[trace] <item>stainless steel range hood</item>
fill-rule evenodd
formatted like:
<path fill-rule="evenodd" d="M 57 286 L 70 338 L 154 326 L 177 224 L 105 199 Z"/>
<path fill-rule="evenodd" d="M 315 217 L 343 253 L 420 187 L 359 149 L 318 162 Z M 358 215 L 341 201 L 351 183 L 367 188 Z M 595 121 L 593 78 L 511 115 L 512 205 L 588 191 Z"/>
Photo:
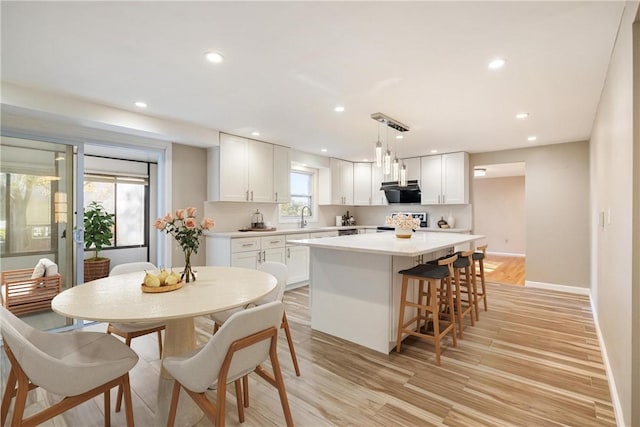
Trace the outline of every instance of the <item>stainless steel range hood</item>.
<path fill-rule="evenodd" d="M 416 204 L 421 204 L 421 191 L 417 180 L 411 180 L 407 182 L 407 186 L 400 186 L 397 181 L 389 182 L 382 182 L 380 190 L 385 191 L 385 195 L 389 203 Z"/>

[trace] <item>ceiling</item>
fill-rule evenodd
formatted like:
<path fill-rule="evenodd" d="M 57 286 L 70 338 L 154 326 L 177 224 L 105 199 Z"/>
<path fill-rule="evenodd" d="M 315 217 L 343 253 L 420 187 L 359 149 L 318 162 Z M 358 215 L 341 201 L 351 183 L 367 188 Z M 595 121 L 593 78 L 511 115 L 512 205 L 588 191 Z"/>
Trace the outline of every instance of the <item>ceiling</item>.
<path fill-rule="evenodd" d="M 431 150 L 481 152 L 589 139 L 624 4 L 618 1 L 587 2 L 193 2 L 1 2 L 2 34 L 2 81 L 81 98 L 96 103 L 293 147 L 299 150 L 356 161 L 371 159 L 377 135 L 402 157 L 430 154 Z M 395 140 L 396 131 L 371 120 L 370 115 L 379 111 L 410 127 L 402 141 Z M 222 53 L 226 60 L 220 64 L 207 63 L 202 54 L 213 49 Z M 496 56 L 507 59 L 501 70 L 488 70 L 487 63 Z M 149 105 L 144 111 L 133 105 L 140 99 Z M 517 112 L 531 113 L 526 120 L 515 119 Z M 334 112 L 336 105 L 344 106 L 344 112 Z"/>

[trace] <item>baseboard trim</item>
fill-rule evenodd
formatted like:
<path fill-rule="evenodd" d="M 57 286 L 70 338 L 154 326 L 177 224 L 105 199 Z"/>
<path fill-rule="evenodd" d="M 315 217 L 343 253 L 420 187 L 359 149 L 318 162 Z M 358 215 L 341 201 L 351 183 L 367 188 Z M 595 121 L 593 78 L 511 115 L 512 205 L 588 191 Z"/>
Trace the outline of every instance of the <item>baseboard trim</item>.
<path fill-rule="evenodd" d="M 525 258 L 526 256 L 526 254 L 519 253 L 515 253 L 499 252 L 487 251 L 487 254 L 490 255 L 501 256 L 514 257 Z"/>
<path fill-rule="evenodd" d="M 577 287 L 573 286 L 563 285 L 541 282 L 530 281 L 526 280 L 525 283 L 525 287 L 541 289 L 553 290 L 555 291 L 569 293 L 581 295 L 590 296 L 590 288 Z"/>
<path fill-rule="evenodd" d="M 625 427 L 623 413 L 619 396 L 615 382 L 615 379 L 612 372 L 607 350 L 605 344 L 600 328 L 597 314 L 591 294 L 589 294 L 592 313 L 599 343 L 602 355 L 611 396 L 617 427 Z"/>

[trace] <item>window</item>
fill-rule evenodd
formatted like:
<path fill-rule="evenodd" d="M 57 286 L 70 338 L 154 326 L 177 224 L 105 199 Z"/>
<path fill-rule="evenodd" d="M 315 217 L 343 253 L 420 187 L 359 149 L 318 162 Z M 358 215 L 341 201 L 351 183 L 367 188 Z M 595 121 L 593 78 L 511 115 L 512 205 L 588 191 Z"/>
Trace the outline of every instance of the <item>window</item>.
<path fill-rule="evenodd" d="M 107 212 L 115 215 L 115 225 L 113 247 L 147 246 L 147 228 L 147 188 L 148 184 L 146 179 L 120 176 L 100 175 L 85 175 L 84 186 L 84 197 L 85 209 L 93 200 L 101 203 Z"/>
<path fill-rule="evenodd" d="M 297 220 L 300 218 L 302 208 L 306 206 L 313 212 L 315 212 L 315 197 L 314 195 L 316 175 L 315 171 L 305 168 L 304 170 L 300 169 L 292 169 L 290 173 L 290 201 L 287 203 L 280 204 L 280 220 L 286 222 L 293 219 Z M 304 214 L 310 214 L 306 210 Z"/>
<path fill-rule="evenodd" d="M 1 172 L 0 177 L 0 247 L 2 255 L 13 254 L 43 252 L 49 251 L 53 248 L 51 224 L 52 220 L 52 183 L 56 178 L 49 176 Z"/>

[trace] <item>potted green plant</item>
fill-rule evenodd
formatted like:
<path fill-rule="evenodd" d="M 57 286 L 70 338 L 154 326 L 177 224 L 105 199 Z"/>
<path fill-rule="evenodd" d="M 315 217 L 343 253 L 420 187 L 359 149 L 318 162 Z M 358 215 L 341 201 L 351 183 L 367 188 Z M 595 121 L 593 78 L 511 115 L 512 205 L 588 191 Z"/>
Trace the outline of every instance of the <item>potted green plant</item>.
<path fill-rule="evenodd" d="M 84 215 L 84 244 L 85 250 L 93 249 L 96 254 L 92 257 L 84 260 L 84 281 L 86 282 L 108 276 L 110 264 L 110 258 L 99 257 L 99 253 L 105 246 L 109 246 L 113 237 L 114 215 L 107 212 L 102 204 L 93 200 L 85 210 Z"/>

